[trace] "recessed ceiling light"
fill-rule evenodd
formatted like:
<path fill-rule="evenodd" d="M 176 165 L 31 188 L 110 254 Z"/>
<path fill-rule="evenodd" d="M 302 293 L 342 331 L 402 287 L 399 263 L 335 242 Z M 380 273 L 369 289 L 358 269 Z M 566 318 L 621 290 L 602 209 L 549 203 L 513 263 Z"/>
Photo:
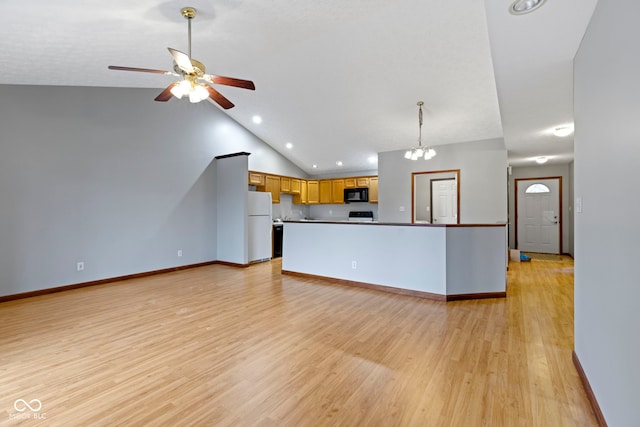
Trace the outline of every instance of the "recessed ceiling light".
<path fill-rule="evenodd" d="M 343 165 L 343 162 L 341 161 L 336 161 L 336 165 L 341 166 Z"/>
<path fill-rule="evenodd" d="M 377 156 L 370 156 L 368 159 L 369 162 L 372 163 L 376 163 L 377 161 Z"/>
<path fill-rule="evenodd" d="M 569 135 L 573 132 L 573 128 L 570 126 L 560 126 L 555 128 L 553 132 L 555 136 L 561 137 L 565 137 Z"/>
<path fill-rule="evenodd" d="M 260 116 L 256 115 L 255 114 L 252 118 L 252 119 L 255 124 L 259 124 L 262 123 L 262 118 Z"/>
<path fill-rule="evenodd" d="M 529 13 L 539 8 L 544 4 L 545 0 L 517 0 L 512 3 L 509 9 L 511 13 L 517 15 L 521 15 Z"/>
<path fill-rule="evenodd" d="M 539 164 L 543 164 L 547 162 L 548 161 L 548 157 L 539 157 L 534 160 Z"/>
<path fill-rule="evenodd" d="M 286 147 L 287 149 L 291 149 L 293 146 L 294 145 L 290 142 L 288 142 L 287 144 L 286 142 Z"/>
<path fill-rule="evenodd" d="M 313 168 L 317 168 L 318 167 L 317 164 L 313 164 L 312 166 Z"/>

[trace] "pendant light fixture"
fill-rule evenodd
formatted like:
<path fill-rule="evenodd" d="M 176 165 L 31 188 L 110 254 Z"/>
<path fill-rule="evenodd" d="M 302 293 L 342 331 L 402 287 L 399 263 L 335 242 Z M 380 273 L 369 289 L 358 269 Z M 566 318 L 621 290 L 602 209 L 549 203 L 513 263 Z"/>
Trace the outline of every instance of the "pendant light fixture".
<path fill-rule="evenodd" d="M 423 123 L 423 114 L 422 107 L 425 103 L 422 101 L 418 101 L 417 104 L 419 110 L 418 114 L 419 122 L 419 131 L 418 146 L 409 150 L 407 150 L 404 156 L 406 159 L 414 161 L 424 157 L 424 160 L 428 160 L 434 157 L 437 153 L 433 148 L 429 147 L 423 147 L 421 139 L 421 131 Z"/>

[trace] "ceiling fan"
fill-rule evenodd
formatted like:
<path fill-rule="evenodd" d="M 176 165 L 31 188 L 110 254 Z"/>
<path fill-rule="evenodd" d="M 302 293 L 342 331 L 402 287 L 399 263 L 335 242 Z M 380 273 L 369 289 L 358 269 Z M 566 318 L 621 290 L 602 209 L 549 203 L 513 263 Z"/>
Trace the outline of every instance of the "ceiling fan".
<path fill-rule="evenodd" d="M 256 90 L 253 81 L 215 75 L 206 74 L 204 65 L 191 57 L 191 21 L 196 15 L 196 10 L 192 7 L 181 8 L 181 15 L 188 20 L 188 55 L 173 48 L 168 48 L 174 62 L 174 71 L 167 71 L 151 69 L 116 66 L 110 65 L 107 69 L 162 74 L 183 77 L 180 81 L 172 83 L 156 97 L 154 101 L 166 102 L 173 96 L 179 99 L 187 95 L 191 103 L 196 103 L 209 98 L 225 109 L 231 109 L 235 105 L 214 88 L 210 84 L 217 84 L 237 87 L 252 90 Z"/>

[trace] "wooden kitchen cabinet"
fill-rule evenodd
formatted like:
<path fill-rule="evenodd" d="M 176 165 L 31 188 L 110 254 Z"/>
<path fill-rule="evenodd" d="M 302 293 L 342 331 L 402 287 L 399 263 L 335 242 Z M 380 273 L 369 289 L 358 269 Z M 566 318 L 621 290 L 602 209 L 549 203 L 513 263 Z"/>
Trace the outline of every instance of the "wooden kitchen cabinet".
<path fill-rule="evenodd" d="M 280 203 L 280 177 L 268 175 L 266 175 L 265 180 L 265 191 L 271 192 L 272 196 L 272 203 Z"/>
<path fill-rule="evenodd" d="M 331 180 L 320 180 L 319 183 L 319 204 L 332 204 L 332 184 Z"/>
<path fill-rule="evenodd" d="M 290 193 L 291 191 L 291 178 L 287 177 L 281 177 L 280 180 L 280 191 L 283 193 Z"/>
<path fill-rule="evenodd" d="M 344 179 L 333 179 L 331 182 L 332 186 L 331 195 L 331 203 L 338 204 L 344 204 L 344 192 L 345 184 Z"/>
<path fill-rule="evenodd" d="M 361 188 L 368 187 L 369 185 L 369 178 L 365 177 L 358 177 L 356 180 L 356 184 L 357 188 Z"/>
<path fill-rule="evenodd" d="M 261 173 L 251 172 L 249 172 L 248 177 L 248 181 L 249 185 L 261 186 L 265 186 L 265 175 Z"/>
<path fill-rule="evenodd" d="M 307 181 L 307 204 L 316 204 L 320 203 L 320 181 L 315 180 Z"/>
<path fill-rule="evenodd" d="M 356 178 L 345 178 L 344 181 L 344 187 L 347 188 L 356 188 Z"/>
<path fill-rule="evenodd" d="M 299 179 L 292 178 L 291 181 L 291 186 L 290 190 L 291 194 L 300 194 L 301 188 L 301 180 Z"/>
<path fill-rule="evenodd" d="M 293 199 L 293 203 L 296 204 L 308 204 L 308 200 L 307 181 L 305 180 L 300 180 L 300 190 L 298 194 L 294 194 Z"/>
<path fill-rule="evenodd" d="M 378 178 L 376 177 L 373 177 L 369 178 L 369 203 L 378 203 Z"/>

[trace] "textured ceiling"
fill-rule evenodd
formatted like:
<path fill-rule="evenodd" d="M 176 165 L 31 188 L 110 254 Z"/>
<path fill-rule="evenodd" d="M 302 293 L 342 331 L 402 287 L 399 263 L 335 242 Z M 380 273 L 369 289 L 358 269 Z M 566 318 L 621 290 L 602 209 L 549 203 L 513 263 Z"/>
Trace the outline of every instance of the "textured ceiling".
<path fill-rule="evenodd" d="M 544 132 L 558 124 L 572 121 L 572 59 L 597 0 L 548 1 L 539 11 L 522 17 L 508 14 L 508 0 L 398 0 L 394 2 L 375 0 L 296 2 L 289 0 L 145 1 L 33 1 L 2 0 L 0 7 L 0 61 L 4 65 L 0 84 L 25 84 L 164 88 L 174 79 L 169 76 L 109 71 L 107 65 L 171 69 L 171 59 L 166 47 L 187 51 L 187 24 L 178 11 L 185 6 L 194 6 L 199 12 L 193 23 L 193 57 L 204 63 L 209 73 L 254 80 L 256 92 L 219 86 L 219 90 L 237 105 L 227 113 L 310 174 L 377 169 L 367 159 L 378 152 L 404 149 L 418 143 L 417 100 L 425 101 L 423 143 L 431 145 L 504 137 L 513 164 L 530 162 L 531 156 L 550 155 L 566 163 L 572 156 L 572 137 L 561 143 Z M 251 122 L 254 113 L 265 119 L 260 126 Z M 294 144 L 291 150 L 284 148 L 287 142 Z M 339 159 L 345 166 L 335 166 Z"/>

